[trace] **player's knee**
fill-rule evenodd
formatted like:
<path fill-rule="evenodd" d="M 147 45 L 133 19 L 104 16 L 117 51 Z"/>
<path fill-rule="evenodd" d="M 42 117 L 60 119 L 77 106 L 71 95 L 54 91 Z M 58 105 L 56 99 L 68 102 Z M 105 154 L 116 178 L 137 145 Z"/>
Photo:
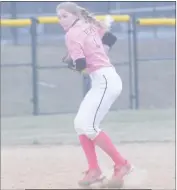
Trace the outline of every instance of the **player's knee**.
<path fill-rule="evenodd" d="M 76 118 L 74 120 L 74 126 L 75 130 L 78 135 L 84 134 L 83 125 L 83 119 L 76 116 Z"/>
<path fill-rule="evenodd" d="M 94 131 L 90 132 L 86 132 L 86 136 L 92 140 L 94 140 L 97 136 L 99 133 L 98 131 Z"/>
<path fill-rule="evenodd" d="M 77 134 L 80 135 L 84 134 L 85 135 L 89 138 L 91 139 L 95 139 L 95 138 L 98 134 L 100 130 L 96 130 L 93 126 L 89 126 L 89 125 L 84 118 L 78 117 L 76 116 L 75 120 L 74 121 L 74 127 Z"/>

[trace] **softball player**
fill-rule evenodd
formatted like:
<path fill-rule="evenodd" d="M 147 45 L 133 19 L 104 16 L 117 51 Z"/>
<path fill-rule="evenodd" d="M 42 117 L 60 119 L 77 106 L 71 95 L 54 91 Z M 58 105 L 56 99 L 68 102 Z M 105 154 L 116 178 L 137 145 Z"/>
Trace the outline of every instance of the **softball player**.
<path fill-rule="evenodd" d="M 124 176 L 130 171 L 131 167 L 128 161 L 121 156 L 106 133 L 99 128 L 101 122 L 114 102 L 120 94 L 122 90 L 122 81 L 110 61 L 106 53 L 104 46 L 109 50 L 116 41 L 116 37 L 109 32 L 99 32 L 102 31 L 106 31 L 102 23 L 95 20 L 86 10 L 74 3 L 70 2 L 63 2 L 57 6 L 57 14 L 60 20 L 60 23 L 66 33 L 65 40 L 69 55 L 72 58 L 73 62 L 69 64 L 71 68 L 76 70 L 81 73 L 87 72 L 91 79 L 92 86 L 84 98 L 80 106 L 74 121 L 74 126 L 87 159 L 89 167 L 83 178 L 79 182 L 80 186 L 90 185 L 102 179 L 102 173 L 100 168 L 98 162 L 95 150 L 95 145 L 101 148 L 104 152 L 108 154 L 115 164 L 113 175 L 111 181 L 118 183 L 116 184 L 122 183 Z"/>

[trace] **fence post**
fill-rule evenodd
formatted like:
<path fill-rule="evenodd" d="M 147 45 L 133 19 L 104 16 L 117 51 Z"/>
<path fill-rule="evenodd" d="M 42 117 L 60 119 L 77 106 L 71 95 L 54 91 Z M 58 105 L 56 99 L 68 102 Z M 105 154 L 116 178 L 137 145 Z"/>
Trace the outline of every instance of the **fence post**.
<path fill-rule="evenodd" d="M 31 18 L 31 48 L 32 48 L 31 51 L 32 55 L 31 53 L 32 59 L 32 82 L 33 88 L 32 86 L 33 90 L 33 115 L 38 115 L 39 113 L 39 109 L 38 92 L 38 77 L 37 60 L 37 28 L 38 20 L 35 18 Z"/>
<path fill-rule="evenodd" d="M 111 10 L 111 2 L 109 1 L 107 1 L 107 13 L 110 14 Z"/>
<path fill-rule="evenodd" d="M 139 108 L 139 74 L 138 59 L 137 44 L 137 33 L 138 35 L 137 27 L 136 18 L 134 14 L 132 17 L 132 27 L 133 37 L 132 35 L 133 39 L 133 60 L 134 80 L 134 97 L 135 103 L 134 108 L 137 109 Z"/>
<path fill-rule="evenodd" d="M 132 25 L 132 20 L 130 20 L 130 22 L 128 24 L 128 49 L 129 65 L 129 95 L 130 109 L 133 109 L 133 101 L 134 97 L 133 88 L 132 81 L 133 83 L 133 78 L 132 71 L 133 73 L 132 58 L 132 27 L 131 23 Z"/>
<path fill-rule="evenodd" d="M 10 4 L 11 12 L 11 17 L 12 19 L 16 19 L 17 17 L 17 2 L 13 2 L 13 0 Z M 18 43 L 18 29 L 13 27 L 12 26 L 11 31 L 13 39 L 13 45 L 17 45 Z"/>

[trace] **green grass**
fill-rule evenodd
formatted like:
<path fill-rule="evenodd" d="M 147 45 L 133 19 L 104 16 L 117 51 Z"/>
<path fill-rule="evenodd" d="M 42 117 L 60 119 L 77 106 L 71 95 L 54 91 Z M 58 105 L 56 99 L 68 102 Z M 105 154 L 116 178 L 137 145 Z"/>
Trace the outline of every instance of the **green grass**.
<path fill-rule="evenodd" d="M 101 128 L 102 128 L 109 133 L 115 143 L 122 143 L 163 142 L 173 142 L 175 139 L 175 110 L 145 110 L 133 111 L 127 110 L 129 111 L 124 111 L 110 112 L 102 123 Z M 33 117 L 35 116 L 25 117 L 2 118 L 1 124 L 1 129 L 2 145 L 43 145 L 60 144 L 58 145 L 67 144 L 78 144 L 77 136 L 74 130 L 73 121 L 75 115 L 71 114 L 65 115 L 59 115 L 41 116 Z"/>

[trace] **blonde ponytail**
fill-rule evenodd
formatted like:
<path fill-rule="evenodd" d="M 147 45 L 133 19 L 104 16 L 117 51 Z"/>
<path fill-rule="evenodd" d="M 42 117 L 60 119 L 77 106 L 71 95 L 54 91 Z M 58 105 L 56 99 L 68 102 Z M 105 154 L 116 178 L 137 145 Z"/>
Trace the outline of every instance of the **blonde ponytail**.
<path fill-rule="evenodd" d="M 88 23 L 90 23 L 100 28 L 107 30 L 109 30 L 109 29 L 104 22 L 101 22 L 97 20 L 96 19 L 92 14 L 82 7 L 79 7 L 78 5 L 78 7 L 80 10 L 81 17 Z"/>

